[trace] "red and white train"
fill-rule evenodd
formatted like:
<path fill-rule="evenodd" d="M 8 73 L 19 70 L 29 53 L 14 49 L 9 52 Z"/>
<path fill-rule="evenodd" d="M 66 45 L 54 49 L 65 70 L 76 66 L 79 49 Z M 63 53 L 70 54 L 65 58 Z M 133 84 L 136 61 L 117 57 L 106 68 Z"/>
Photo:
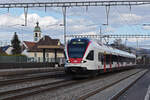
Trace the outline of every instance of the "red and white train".
<path fill-rule="evenodd" d="M 117 69 L 125 68 L 130 67 L 134 65 L 136 65 L 136 56 L 133 54 L 120 50 L 113 48 L 109 46 L 107 46 L 103 44 L 99 43 L 96 41 L 85 38 L 73 38 L 75 39 L 71 39 L 67 44 L 65 50 L 66 59 L 65 68 L 66 73 L 71 74 L 89 74 L 103 72 L 111 71 Z"/>

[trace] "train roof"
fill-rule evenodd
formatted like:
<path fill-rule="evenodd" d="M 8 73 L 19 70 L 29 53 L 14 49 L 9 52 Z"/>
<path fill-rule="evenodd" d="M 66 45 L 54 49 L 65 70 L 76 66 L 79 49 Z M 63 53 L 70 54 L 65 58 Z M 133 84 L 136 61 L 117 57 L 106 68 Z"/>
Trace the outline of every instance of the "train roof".
<path fill-rule="evenodd" d="M 111 54 L 120 56 L 132 58 L 136 58 L 136 56 L 134 54 L 124 51 L 114 48 L 110 46 L 108 46 L 104 44 L 102 44 L 96 41 L 96 42 L 100 47 L 101 50 L 106 52 L 106 54 Z"/>
<path fill-rule="evenodd" d="M 114 48 L 110 46 L 105 45 L 94 39 L 84 38 L 73 38 L 75 39 L 70 39 L 72 40 L 81 39 L 89 41 L 94 42 L 98 45 L 95 47 L 99 49 L 103 52 L 106 52 L 106 54 L 111 54 L 119 56 L 127 57 L 132 58 L 136 58 L 136 56 L 134 54 L 124 51 Z"/>

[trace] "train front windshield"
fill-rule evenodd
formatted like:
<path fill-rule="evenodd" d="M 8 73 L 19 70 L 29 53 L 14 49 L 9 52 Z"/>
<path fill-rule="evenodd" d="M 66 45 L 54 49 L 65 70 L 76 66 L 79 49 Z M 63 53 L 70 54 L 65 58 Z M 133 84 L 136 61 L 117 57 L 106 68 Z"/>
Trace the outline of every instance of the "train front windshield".
<path fill-rule="evenodd" d="M 90 42 L 86 39 L 73 39 L 73 41 L 72 39 L 68 45 L 68 54 L 69 58 L 83 58 L 85 52 L 88 45 L 88 42 Z"/>

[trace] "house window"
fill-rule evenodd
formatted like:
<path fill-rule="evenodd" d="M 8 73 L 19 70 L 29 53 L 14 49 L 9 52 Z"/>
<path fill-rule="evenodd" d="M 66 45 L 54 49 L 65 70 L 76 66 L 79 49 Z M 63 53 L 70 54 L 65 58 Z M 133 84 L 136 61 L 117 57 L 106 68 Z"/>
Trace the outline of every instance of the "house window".
<path fill-rule="evenodd" d="M 37 57 L 37 53 L 35 51 L 34 56 L 35 57 Z"/>
<path fill-rule="evenodd" d="M 38 62 L 40 62 L 40 57 L 38 57 Z"/>
<path fill-rule="evenodd" d="M 46 53 L 46 57 L 49 58 L 49 53 Z"/>
<path fill-rule="evenodd" d="M 58 42 L 58 45 L 60 45 L 60 42 Z"/>

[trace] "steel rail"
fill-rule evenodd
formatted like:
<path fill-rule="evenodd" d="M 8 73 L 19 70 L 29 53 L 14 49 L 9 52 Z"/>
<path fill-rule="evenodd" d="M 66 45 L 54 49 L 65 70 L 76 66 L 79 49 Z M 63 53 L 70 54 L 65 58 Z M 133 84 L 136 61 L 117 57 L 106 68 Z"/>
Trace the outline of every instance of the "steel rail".
<path fill-rule="evenodd" d="M 39 85 L 32 86 L 24 88 L 16 89 L 3 92 L 0 92 L 0 99 L 5 100 L 10 100 L 14 99 L 13 100 L 15 99 L 22 98 L 26 96 L 30 96 L 36 94 L 47 91 L 50 91 L 58 89 L 62 87 L 75 85 L 78 84 L 85 82 L 87 82 L 99 79 L 100 78 L 105 76 L 98 76 L 100 77 L 96 77 L 92 79 L 87 79 L 78 81 L 70 80 L 72 79 L 65 80 L 58 82 L 50 83 Z M 106 77 L 112 74 L 117 74 L 115 73 L 109 73 L 104 77 Z"/>
<path fill-rule="evenodd" d="M 0 82 L 0 86 L 2 86 L 12 84 L 20 83 L 25 82 L 38 80 L 51 78 L 64 77 L 65 76 L 65 72 L 63 71 L 58 71 L 55 73 L 51 74 L 51 72 L 46 72 L 41 74 L 43 75 L 38 75 L 40 73 L 37 74 L 36 72 L 37 75 L 32 76 L 26 76 L 23 78 L 9 79 L 5 80 L 1 80 Z"/>
<path fill-rule="evenodd" d="M 51 84 L 51 82 L 46 84 L 38 85 L 25 88 L 17 89 L 4 92 L 1 92 L 0 95 L 0 99 L 3 100 L 14 100 L 18 98 L 22 98 L 23 97 L 28 96 L 39 93 L 50 90 L 54 90 L 54 89 L 70 85 L 71 84 L 76 83 L 75 81 L 63 80 L 56 82 L 52 82 Z"/>
<path fill-rule="evenodd" d="M 18 89 L 4 92 L 0 93 L 0 97 L 1 97 L 0 99 L 5 100 L 10 100 L 14 99 L 12 100 L 16 99 L 23 98 L 26 96 L 29 96 L 43 92 L 49 91 L 50 92 L 54 91 L 52 90 L 57 90 L 62 87 L 66 87 L 76 85 L 82 83 L 91 81 L 96 80 L 102 77 L 104 78 L 105 77 L 109 76 L 113 74 L 117 74 L 115 73 L 109 73 L 105 76 L 101 76 L 91 79 L 87 79 L 78 81 L 72 80 L 66 80 L 62 81 L 59 83 L 60 82 L 51 83 L 47 83 L 42 85 L 38 85 L 29 87 L 23 88 Z"/>

